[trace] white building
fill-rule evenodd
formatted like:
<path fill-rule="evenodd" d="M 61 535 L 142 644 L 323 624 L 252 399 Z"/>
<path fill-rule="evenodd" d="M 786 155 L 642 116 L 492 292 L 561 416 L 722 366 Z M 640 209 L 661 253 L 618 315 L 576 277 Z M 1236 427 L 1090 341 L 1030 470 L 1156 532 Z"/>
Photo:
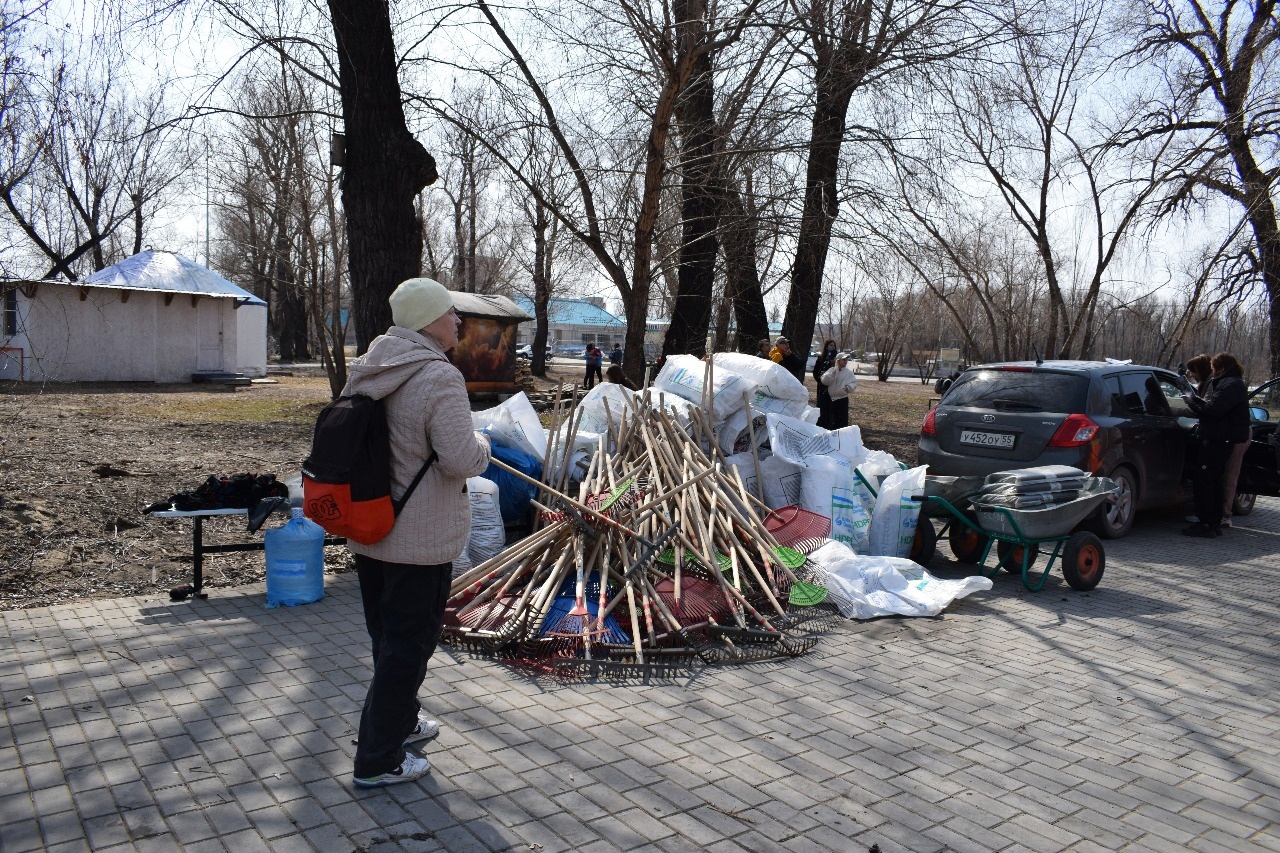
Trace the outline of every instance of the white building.
<path fill-rule="evenodd" d="M 198 373 L 240 373 L 250 377 L 265 377 L 267 356 L 267 303 L 197 263 L 173 253 L 148 250 L 104 269 L 81 281 L 3 281 L 3 322 L 0 326 L 0 379 L 32 381 L 127 381 L 188 382 Z"/>

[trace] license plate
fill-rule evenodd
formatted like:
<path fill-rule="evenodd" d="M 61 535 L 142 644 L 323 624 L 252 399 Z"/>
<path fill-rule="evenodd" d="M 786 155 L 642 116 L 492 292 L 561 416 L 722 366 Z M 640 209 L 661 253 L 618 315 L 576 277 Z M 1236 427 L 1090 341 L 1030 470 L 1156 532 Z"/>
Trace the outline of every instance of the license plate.
<path fill-rule="evenodd" d="M 962 430 L 960 434 L 960 443 L 964 444 L 1001 449 L 1013 449 L 1015 441 L 1015 435 L 1006 433 L 996 433 L 968 430 Z"/>

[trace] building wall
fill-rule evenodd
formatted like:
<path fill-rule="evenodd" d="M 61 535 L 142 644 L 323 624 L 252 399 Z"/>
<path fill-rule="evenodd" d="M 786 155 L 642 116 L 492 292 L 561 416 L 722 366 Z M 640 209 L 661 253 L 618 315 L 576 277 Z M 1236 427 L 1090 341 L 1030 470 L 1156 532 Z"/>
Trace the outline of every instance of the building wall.
<path fill-rule="evenodd" d="M 19 333 L 2 344 L 23 348 L 26 381 L 132 381 L 187 382 L 199 366 L 203 333 L 207 365 L 218 361 L 217 369 L 228 371 L 237 369 L 240 336 L 233 298 L 201 297 L 193 301 L 191 295 L 175 294 L 166 306 L 164 294 L 133 291 L 124 302 L 121 291 L 104 288 L 83 289 L 77 286 L 40 283 L 33 298 L 19 294 Z M 5 378 L 17 378 L 14 358 L 3 361 Z M 263 363 L 265 368 L 265 327 L 263 331 Z"/>

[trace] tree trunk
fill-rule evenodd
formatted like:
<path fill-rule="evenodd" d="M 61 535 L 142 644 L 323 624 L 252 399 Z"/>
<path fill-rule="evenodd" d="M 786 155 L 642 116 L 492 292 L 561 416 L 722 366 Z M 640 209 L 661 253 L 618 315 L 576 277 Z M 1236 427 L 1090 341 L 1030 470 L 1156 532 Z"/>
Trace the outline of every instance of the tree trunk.
<path fill-rule="evenodd" d="M 738 351 L 753 354 L 757 352 L 758 341 L 769 339 L 768 319 L 761 288 L 757 263 L 757 225 L 747 209 L 742 193 L 730 186 L 722 185 L 720 220 L 723 234 L 722 242 L 726 280 L 725 287 L 726 299 L 731 299 L 737 328 L 736 345 Z"/>
<path fill-rule="evenodd" d="M 713 61 L 708 50 L 696 52 L 689 80 L 676 105 L 676 115 L 680 133 L 681 199 L 682 235 L 679 258 L 677 296 L 664 343 L 664 354 L 687 353 L 701 356 L 706 352 L 716 256 L 718 251 L 716 198 L 712 186 L 715 176 L 715 142 Z M 682 0 L 676 8 L 685 54 L 692 54 L 705 39 L 705 5 L 699 0 Z"/>
<path fill-rule="evenodd" d="M 535 332 L 532 344 L 531 363 L 531 371 L 538 376 L 546 377 L 546 346 L 549 334 L 550 266 L 550 254 L 547 236 L 547 232 L 551 226 L 549 212 L 546 207 L 535 200 L 534 223 L 534 253 L 533 268 Z"/>
<path fill-rule="evenodd" d="M 820 80 L 817 88 L 806 176 L 804 203 L 783 330 L 794 351 L 803 355 L 809 351 L 816 322 L 826 259 L 839 204 L 836 190 L 840 152 L 845 130 L 845 119 L 853 87 L 826 85 Z"/>
<path fill-rule="evenodd" d="M 328 0 L 335 35 L 346 143 L 342 198 L 348 225 L 350 284 L 358 353 L 364 353 L 372 339 L 392 325 L 388 296 L 400 282 L 420 274 L 423 239 L 413 200 L 418 193 L 437 179 L 435 160 L 407 130 L 397 74 L 397 60 L 387 1 L 383 0 Z"/>

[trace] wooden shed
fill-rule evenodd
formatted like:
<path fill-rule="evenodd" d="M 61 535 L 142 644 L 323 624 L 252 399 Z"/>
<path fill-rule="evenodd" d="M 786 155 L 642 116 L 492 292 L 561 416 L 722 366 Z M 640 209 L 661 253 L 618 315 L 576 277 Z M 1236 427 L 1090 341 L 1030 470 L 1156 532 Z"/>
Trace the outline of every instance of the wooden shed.
<path fill-rule="evenodd" d="M 462 319 L 458 344 L 453 351 L 452 360 L 464 376 L 469 394 L 495 394 L 514 393 L 520 390 L 515 380 L 518 325 L 534 319 L 506 297 L 458 292 L 452 294 L 455 310 Z"/>

